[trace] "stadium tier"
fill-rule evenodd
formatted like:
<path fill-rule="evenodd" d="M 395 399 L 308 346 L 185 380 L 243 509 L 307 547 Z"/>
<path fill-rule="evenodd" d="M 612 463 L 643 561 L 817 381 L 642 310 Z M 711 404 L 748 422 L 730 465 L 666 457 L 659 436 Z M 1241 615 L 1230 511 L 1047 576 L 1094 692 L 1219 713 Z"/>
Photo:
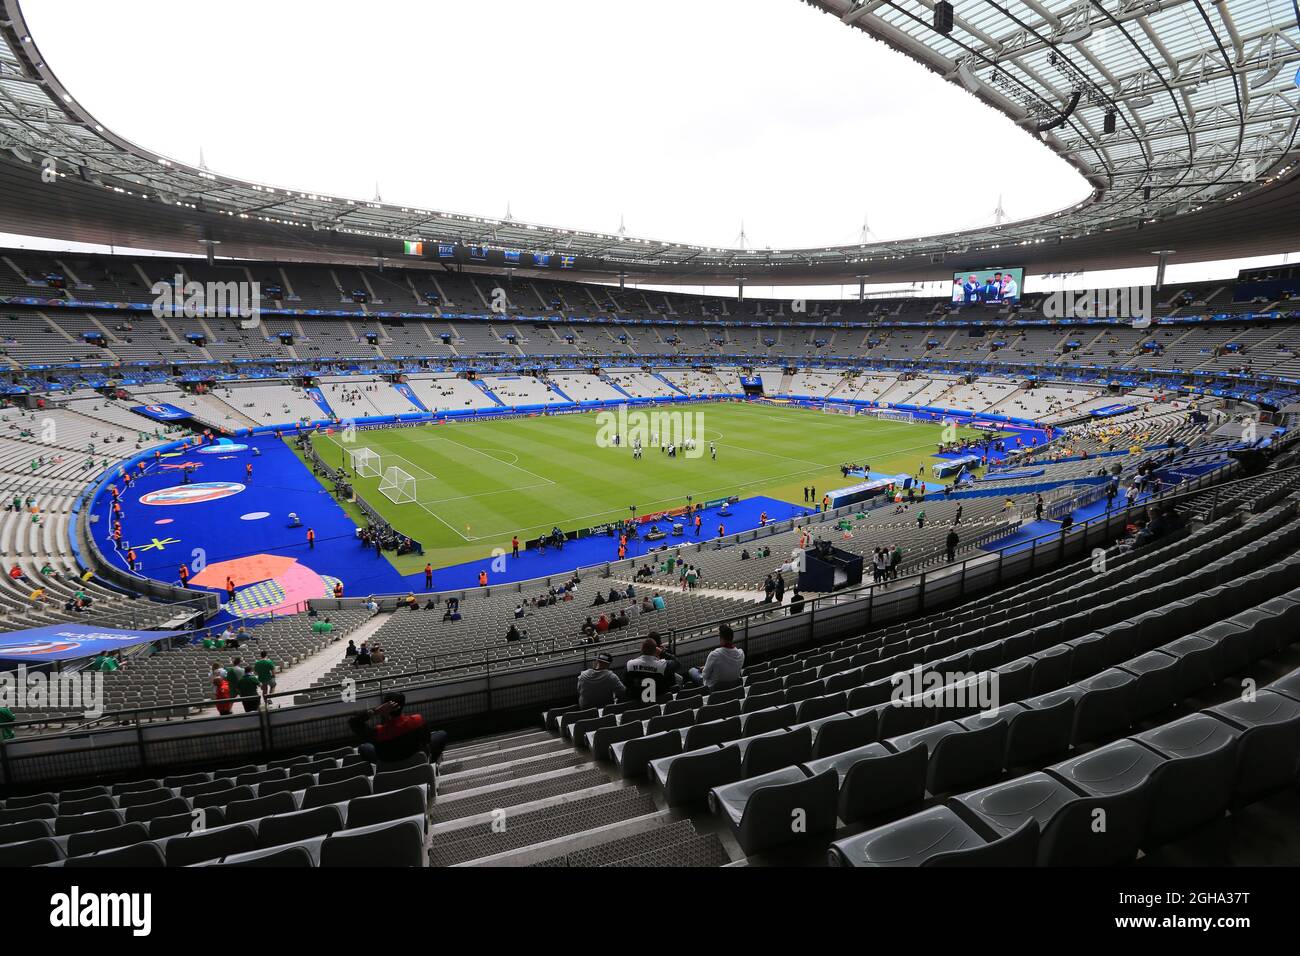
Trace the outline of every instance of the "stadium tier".
<path fill-rule="evenodd" d="M 1300 327 L 1276 302 L 1206 324 L 1183 322 L 1193 305 L 1232 297 L 1220 286 L 1178 290 L 1149 330 L 1099 318 L 1083 326 L 1039 324 L 1029 298 L 1014 317 L 910 301 L 824 302 L 790 316 L 777 304 L 662 293 L 619 296 L 576 283 L 259 263 L 223 266 L 286 290 L 256 322 L 104 310 L 141 303 L 129 275 L 214 278 L 202 264 L 26 257 L 20 280 L 29 294 L 58 271 L 80 278 L 41 306 L 10 296 L 0 457 L 4 500 L 0 659 L 94 687 L 95 701 L 23 701 L 6 711 L 0 865 L 427 865 L 632 866 L 1199 863 L 1213 839 L 1237 862 L 1279 862 L 1255 842 L 1295 778 L 1300 730 L 1292 611 L 1300 606 L 1300 535 L 1289 365 Z M 440 736 L 404 758 L 359 751 L 345 716 L 394 692 Z M 722 683 L 704 676 L 725 624 L 744 664 Z M 1121 822 L 1103 841 L 1084 839 L 1089 810 L 1102 805 Z M 1242 679 L 1262 689 L 1249 704 L 1233 697 Z M 505 315 L 489 310 L 496 288 L 508 289 Z M 510 814 L 507 836 L 493 831 L 492 813 Z M 181 825 L 201 810 L 204 830 Z"/>
<path fill-rule="evenodd" d="M 55 73 L 95 75 L 106 105 L 130 69 L 157 68 L 105 25 L 126 19 L 99 4 L 59 15 L 32 0 L 0 0 L 0 867 L 27 868 L 4 896 L 13 926 L 49 904 L 50 928 L 149 929 L 153 892 L 159 921 L 203 914 L 225 867 L 545 868 L 545 892 L 459 894 L 458 924 L 526 927 L 530 943 L 552 922 L 571 871 L 605 867 L 742 868 L 754 879 L 798 867 L 856 895 L 845 908 L 806 888 L 764 895 L 672 877 L 691 931 L 760 926 L 770 947 L 776 912 L 798 913 L 799 930 L 857 918 L 943 940 L 991 927 L 1039 942 L 1082 934 L 1098 920 L 1139 928 L 1241 928 L 1257 867 L 1300 864 L 1300 38 L 1294 1 L 738 4 L 723 17 L 699 3 L 667 43 L 653 40 L 673 4 L 638 9 L 637 29 L 607 33 L 625 10 L 592 4 L 493 4 L 491 38 L 465 31 L 487 4 L 349 6 L 342 35 L 357 48 L 342 72 L 329 57 L 328 17 L 273 56 L 243 59 L 256 101 L 206 47 L 237 19 L 169 8 L 168 83 L 124 105 L 132 139 L 98 121 Z M 307 928 L 393 946 L 384 930 L 442 916 L 447 905 L 415 884 L 387 882 L 319 913 L 323 873 L 260 887 L 245 877 L 238 898 L 253 900 L 254 930 L 304 944 Z M 609 196 L 626 198 L 627 219 L 718 237 L 719 211 L 746 210 L 731 246 L 497 218 L 413 204 L 422 194 L 606 217 Z M 405 43 L 437 38 L 433 83 L 386 81 L 365 54 L 408 65 Z M 492 64 L 473 64 L 474 101 L 443 95 L 395 123 L 383 114 L 410 91 L 441 93 L 465 74 L 464 50 Z M 332 149 L 343 124 L 356 125 L 343 97 L 354 86 L 384 152 Z M 372 200 L 322 193 L 349 165 L 385 156 Z M 236 178 L 208 167 L 203 148 L 247 170 L 305 170 L 298 186 Z M 737 83 L 725 64 L 743 35 L 743 55 L 781 83 Z M 587 926 L 610 923 L 593 909 L 621 886 L 573 887 Z M 926 869 L 870 886 L 867 908 L 849 869 Z M 233 115 L 260 124 L 247 144 L 215 128 L 230 97 Z M 197 166 L 142 145 L 159 121 Z M 998 879 L 943 881 L 936 868 L 1001 867 Z M 266 6 L 261 33 L 294 36 L 292 14 Z M 841 74 L 835 41 L 856 42 L 864 60 Z M 576 152 L 553 148 L 572 129 L 602 135 Z M 372 27 L 400 15 L 401 35 Z"/>

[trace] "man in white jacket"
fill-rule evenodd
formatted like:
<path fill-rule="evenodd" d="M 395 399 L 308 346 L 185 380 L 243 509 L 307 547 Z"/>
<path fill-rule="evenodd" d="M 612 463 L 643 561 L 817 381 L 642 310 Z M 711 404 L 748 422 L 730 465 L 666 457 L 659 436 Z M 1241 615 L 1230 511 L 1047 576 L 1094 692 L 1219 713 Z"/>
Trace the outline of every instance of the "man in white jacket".
<path fill-rule="evenodd" d="M 735 646 L 733 630 L 727 625 L 722 623 L 719 628 L 719 646 L 710 652 L 706 659 L 703 671 L 692 667 L 688 674 L 693 683 L 702 683 L 711 691 L 723 689 L 738 685 L 741 680 L 745 657 L 744 651 Z"/>

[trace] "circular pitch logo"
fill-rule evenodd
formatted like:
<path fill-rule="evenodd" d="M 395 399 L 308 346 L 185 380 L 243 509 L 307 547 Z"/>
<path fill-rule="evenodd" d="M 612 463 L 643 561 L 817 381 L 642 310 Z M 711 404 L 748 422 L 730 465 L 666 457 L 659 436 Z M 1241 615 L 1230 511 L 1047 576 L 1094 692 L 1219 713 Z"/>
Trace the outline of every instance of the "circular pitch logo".
<path fill-rule="evenodd" d="M 232 496 L 245 491 L 246 485 L 235 482 L 203 482 L 191 484 L 174 486 L 149 493 L 139 499 L 140 503 L 146 505 L 187 505 L 213 501 Z"/>
<path fill-rule="evenodd" d="M 222 454 L 226 453 L 247 451 L 249 446 L 245 444 L 227 443 L 207 446 L 198 450 L 198 454 Z"/>

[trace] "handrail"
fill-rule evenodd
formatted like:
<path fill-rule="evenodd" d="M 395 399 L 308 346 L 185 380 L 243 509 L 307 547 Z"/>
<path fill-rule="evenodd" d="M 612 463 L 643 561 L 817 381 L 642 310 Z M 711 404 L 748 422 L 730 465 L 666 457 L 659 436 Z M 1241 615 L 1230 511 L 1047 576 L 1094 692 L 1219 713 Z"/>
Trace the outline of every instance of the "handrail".
<path fill-rule="evenodd" d="M 1035 550 L 1039 543 L 1076 535 L 1120 515 L 1144 514 L 1154 502 L 1169 504 L 1203 494 L 1209 487 L 1214 489 L 1216 502 L 1224 490 L 1245 482 L 1258 482 L 1258 475 L 1220 482 L 1216 476 L 1236 466 L 1232 461 L 1195 479 L 1196 488 L 1166 491 L 1130 505 L 1121 506 L 1072 526 L 1068 531 L 1055 531 L 944 566 L 954 575 L 964 577 L 968 567 L 977 561 L 986 562 L 996 557 L 1000 562 L 1011 550 Z M 404 690 L 419 689 L 457 678 L 445 676 L 451 671 L 463 671 L 476 665 L 463 663 L 420 671 L 406 671 L 369 680 L 364 679 L 272 694 L 271 699 L 347 689 L 352 692 L 372 682 L 382 687 L 385 680 L 400 679 Z M 513 653 L 502 659 L 483 658 L 478 664 L 490 679 L 493 670 L 513 670 L 512 664 L 543 658 L 556 661 L 589 653 L 629 652 L 640 646 L 641 638 L 594 645 L 574 644 L 564 648 Z M 789 607 L 759 606 L 759 610 L 673 630 L 659 636 L 674 651 L 678 644 L 715 632 L 720 624 L 727 623 L 741 636 L 755 624 L 790 614 Z M 867 605 L 879 591 L 892 594 L 903 590 L 900 585 L 910 582 L 922 584 L 933 571 L 924 570 L 883 584 L 866 584 L 814 598 L 805 602 L 804 612 L 815 618 L 817 610 L 859 602 Z M 104 713 L 101 718 L 141 719 L 144 714 L 182 710 L 212 710 L 217 702 L 206 698 L 200 701 L 176 702 L 149 708 L 136 708 Z M 67 722 L 64 718 L 19 721 L 6 725 L 10 729 Z M 1300 472 L 1300 464 L 1268 473 L 1272 476 Z M 433 677 L 424 683 L 411 683 L 411 678 Z M 535 663 L 530 670 L 547 666 Z"/>

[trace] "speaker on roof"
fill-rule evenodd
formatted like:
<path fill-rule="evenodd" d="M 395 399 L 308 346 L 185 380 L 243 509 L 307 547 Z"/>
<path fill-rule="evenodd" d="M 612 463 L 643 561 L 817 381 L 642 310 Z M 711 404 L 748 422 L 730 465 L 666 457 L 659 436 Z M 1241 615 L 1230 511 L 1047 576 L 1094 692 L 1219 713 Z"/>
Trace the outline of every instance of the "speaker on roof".
<path fill-rule="evenodd" d="M 936 32 L 946 35 L 951 33 L 953 26 L 953 5 L 947 0 L 939 0 L 935 4 L 933 10 L 933 26 Z"/>
<path fill-rule="evenodd" d="M 1113 134 L 1116 130 L 1117 115 L 1115 110 L 1107 110 L 1104 116 L 1104 122 L 1103 131 L 1107 134 Z"/>

